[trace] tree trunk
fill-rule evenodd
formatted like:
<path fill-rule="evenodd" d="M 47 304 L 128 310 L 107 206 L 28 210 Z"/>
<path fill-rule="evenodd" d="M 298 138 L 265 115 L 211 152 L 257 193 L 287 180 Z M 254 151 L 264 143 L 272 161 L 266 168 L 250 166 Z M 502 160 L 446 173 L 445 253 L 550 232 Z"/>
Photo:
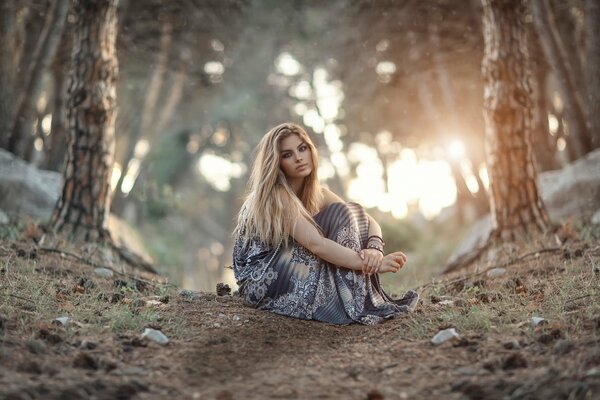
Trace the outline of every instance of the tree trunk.
<path fill-rule="evenodd" d="M 14 110 L 15 96 L 16 90 L 15 86 L 16 68 L 15 62 L 16 52 L 16 10 L 14 0 L 5 0 L 0 3 L 0 86 L 0 146 L 4 147 L 6 138 L 9 136 Z"/>
<path fill-rule="evenodd" d="M 69 28 L 63 35 L 59 50 L 53 66 L 54 86 L 53 97 L 52 120 L 50 134 L 45 163 L 45 169 L 60 171 L 64 163 L 67 149 L 66 109 L 65 105 L 66 89 L 66 77 L 69 66 L 68 60 L 69 51 L 72 47 L 71 32 Z"/>
<path fill-rule="evenodd" d="M 600 148 L 600 21 L 600 3 L 596 0 L 586 0 L 585 5 L 585 63 L 584 67 L 587 96 L 588 111 L 592 144 L 592 148 Z"/>
<path fill-rule="evenodd" d="M 572 137 L 571 143 L 575 148 L 575 152 L 579 158 L 591 150 L 590 136 L 586 124 L 586 115 L 583 102 L 577 88 L 573 75 L 573 70 L 569 63 L 567 52 L 558 31 L 550 8 L 546 0 L 531 1 L 534 23 L 543 47 L 546 58 L 557 78 L 559 92 L 564 104 L 564 112 L 569 133 Z"/>
<path fill-rule="evenodd" d="M 68 233 L 76 239 L 91 240 L 102 240 L 110 237 L 107 230 L 110 206 L 110 175 L 114 154 L 114 131 L 117 108 L 116 101 L 116 83 L 118 72 L 118 64 L 116 52 L 117 4 L 118 0 L 97 0 L 93 2 L 82 0 L 75 0 L 74 7 L 76 22 L 67 100 L 69 131 L 69 142 L 62 194 L 57 203 L 51 219 L 51 225 L 54 230 Z"/>
<path fill-rule="evenodd" d="M 34 54 L 31 67 L 26 86 L 19 98 L 17 105 L 14 123 L 8 145 L 8 150 L 17 155 L 23 155 L 25 150 L 22 144 L 31 132 L 31 124 L 36 112 L 36 106 L 38 98 L 42 90 L 43 77 L 54 56 L 62 35 L 70 5 L 70 0 L 60 0 L 53 4 L 46 22 L 43 33 L 40 38 Z"/>
<path fill-rule="evenodd" d="M 482 70 L 484 81 L 484 117 L 486 125 L 486 143 L 488 171 L 490 182 L 490 200 L 493 228 L 492 237 L 513 241 L 534 231 L 546 232 L 550 224 L 544 205 L 539 195 L 536 182 L 536 171 L 534 167 L 530 140 L 532 124 L 532 92 L 526 29 L 524 23 L 526 8 L 524 1 L 494 0 L 483 0 L 484 52 Z"/>

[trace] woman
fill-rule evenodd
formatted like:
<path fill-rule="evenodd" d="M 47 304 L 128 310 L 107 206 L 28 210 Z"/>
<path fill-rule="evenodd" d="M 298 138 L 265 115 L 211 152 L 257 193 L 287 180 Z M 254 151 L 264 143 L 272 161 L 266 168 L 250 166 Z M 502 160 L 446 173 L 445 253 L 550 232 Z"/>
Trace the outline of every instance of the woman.
<path fill-rule="evenodd" d="M 398 271 L 406 262 L 406 257 L 401 251 L 384 255 L 384 244 L 379 226 L 357 203 L 347 203 L 326 188 L 320 186 L 317 177 L 318 156 L 316 148 L 305 130 L 296 124 L 285 123 L 271 129 L 261 140 L 251 174 L 247 196 L 238 217 L 233 254 L 233 266 L 240 293 L 248 303 L 260 309 L 303 319 L 311 319 L 338 324 L 354 323 L 375 324 L 402 312 L 412 311 L 418 300 L 417 292 L 409 291 L 401 301 L 394 301 L 382 290 L 378 274 Z"/>

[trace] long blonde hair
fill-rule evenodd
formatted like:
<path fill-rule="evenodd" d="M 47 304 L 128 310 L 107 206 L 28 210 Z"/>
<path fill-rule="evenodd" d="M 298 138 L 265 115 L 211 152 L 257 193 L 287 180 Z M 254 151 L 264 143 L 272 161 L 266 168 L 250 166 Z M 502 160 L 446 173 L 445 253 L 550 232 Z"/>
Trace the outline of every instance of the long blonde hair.
<path fill-rule="evenodd" d="M 302 216 L 306 218 L 318 228 L 311 216 L 318 212 L 322 197 L 321 188 L 317 177 L 318 159 L 317 149 L 305 130 L 297 124 L 287 122 L 276 126 L 263 136 L 257 148 L 257 152 L 248 184 L 247 195 L 237 219 L 237 226 L 233 234 L 242 235 L 245 244 L 253 237 L 257 237 L 265 244 L 275 246 L 283 241 L 287 245 L 288 241 L 296 220 Z M 297 196 L 280 167 L 280 142 L 294 133 L 310 147 L 313 168 L 311 172 L 304 180 L 300 195 Z"/>

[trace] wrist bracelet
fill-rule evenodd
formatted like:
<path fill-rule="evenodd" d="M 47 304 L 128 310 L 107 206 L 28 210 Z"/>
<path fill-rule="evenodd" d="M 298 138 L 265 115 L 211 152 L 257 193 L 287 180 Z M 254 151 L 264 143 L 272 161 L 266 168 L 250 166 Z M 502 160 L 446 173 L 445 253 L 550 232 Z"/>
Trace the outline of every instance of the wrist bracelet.
<path fill-rule="evenodd" d="M 372 239 L 376 239 L 380 241 L 383 246 L 385 246 L 385 244 L 382 237 L 381 237 L 377 235 L 372 235 L 367 238 L 367 243 L 371 241 Z"/>
<path fill-rule="evenodd" d="M 380 252 L 381 252 L 382 255 L 385 255 L 383 249 L 379 247 L 373 246 L 368 246 L 367 249 L 374 249 Z"/>

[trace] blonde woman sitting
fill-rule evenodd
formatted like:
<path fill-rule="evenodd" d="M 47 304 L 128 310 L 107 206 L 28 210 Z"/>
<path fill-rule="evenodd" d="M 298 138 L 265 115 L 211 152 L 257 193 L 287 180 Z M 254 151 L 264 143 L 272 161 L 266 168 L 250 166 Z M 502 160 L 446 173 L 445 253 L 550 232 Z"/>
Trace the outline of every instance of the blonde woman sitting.
<path fill-rule="evenodd" d="M 358 204 L 345 202 L 339 197 L 319 184 L 317 177 L 318 158 L 316 147 L 304 129 L 294 123 L 285 123 L 271 129 L 261 140 L 251 174 L 247 196 L 238 216 L 233 254 L 233 266 L 240 293 L 247 303 L 264 310 L 297 318 L 317 320 L 337 324 L 359 323 L 375 324 L 400 313 L 413 311 L 418 301 L 418 294 L 410 290 L 402 300 L 394 301 L 382 290 L 379 274 L 399 271 L 407 261 L 406 255 L 400 251 L 384 254 L 384 244 L 380 227 Z"/>

